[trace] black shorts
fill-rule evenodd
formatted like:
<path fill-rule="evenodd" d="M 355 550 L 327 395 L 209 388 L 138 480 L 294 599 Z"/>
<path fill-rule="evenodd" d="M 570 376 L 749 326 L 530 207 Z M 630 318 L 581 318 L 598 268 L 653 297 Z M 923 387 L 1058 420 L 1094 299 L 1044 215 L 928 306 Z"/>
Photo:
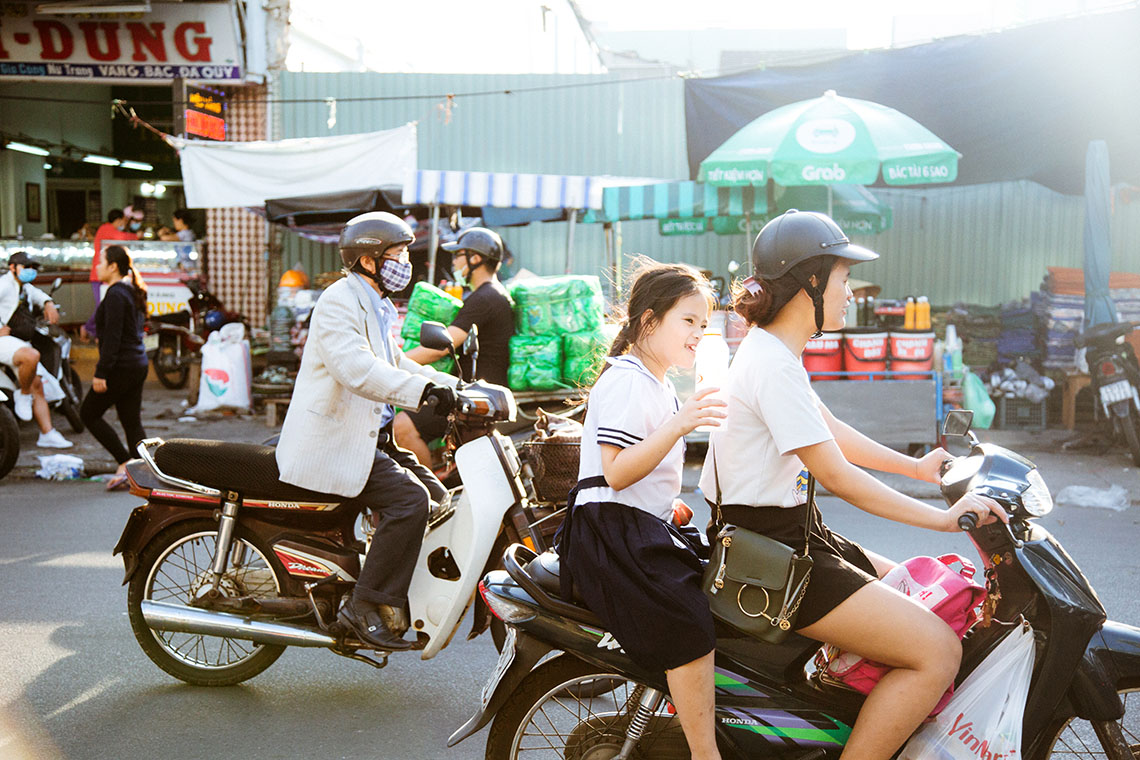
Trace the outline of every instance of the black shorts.
<path fill-rule="evenodd" d="M 429 443 L 436 439 L 443 437 L 447 429 L 448 419 L 446 415 L 437 415 L 433 407 L 426 405 L 420 411 L 404 410 L 408 415 L 423 441 Z"/>
<path fill-rule="evenodd" d="M 808 544 L 813 563 L 810 581 L 795 622 L 797 629 L 809 626 L 817 622 L 865 585 L 877 579 L 876 569 L 860 546 L 827 528 L 817 508 L 815 513 Z M 807 505 L 790 508 L 726 505 L 721 508 L 724 520 L 728 523 L 763 534 L 794 548 L 802 550 L 804 539 L 804 522 L 808 513 Z"/>

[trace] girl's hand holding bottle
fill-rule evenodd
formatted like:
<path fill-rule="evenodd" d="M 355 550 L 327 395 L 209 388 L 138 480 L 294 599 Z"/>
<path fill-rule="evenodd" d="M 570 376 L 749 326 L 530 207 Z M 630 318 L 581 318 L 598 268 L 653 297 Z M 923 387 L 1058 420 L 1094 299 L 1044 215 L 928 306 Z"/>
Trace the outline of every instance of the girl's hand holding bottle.
<path fill-rule="evenodd" d="M 714 395 L 720 390 L 716 387 L 706 387 L 695 393 L 688 399 L 677 413 L 674 419 L 680 433 L 680 438 L 701 426 L 719 427 L 721 419 L 725 418 L 727 403 Z"/>

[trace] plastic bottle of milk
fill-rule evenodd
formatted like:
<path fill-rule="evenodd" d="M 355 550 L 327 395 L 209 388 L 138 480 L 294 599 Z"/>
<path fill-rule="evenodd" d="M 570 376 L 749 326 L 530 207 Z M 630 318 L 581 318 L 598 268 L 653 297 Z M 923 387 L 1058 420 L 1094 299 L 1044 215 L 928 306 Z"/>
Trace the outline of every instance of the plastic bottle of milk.
<path fill-rule="evenodd" d="M 723 324 L 719 325 L 710 324 L 696 349 L 695 370 L 696 378 L 695 391 L 698 392 L 705 388 L 713 387 L 722 389 L 711 396 L 727 402 L 726 386 L 730 359 L 730 349 L 723 336 Z M 714 428 L 710 426 L 700 426 L 695 431 L 702 432 L 711 432 Z"/>

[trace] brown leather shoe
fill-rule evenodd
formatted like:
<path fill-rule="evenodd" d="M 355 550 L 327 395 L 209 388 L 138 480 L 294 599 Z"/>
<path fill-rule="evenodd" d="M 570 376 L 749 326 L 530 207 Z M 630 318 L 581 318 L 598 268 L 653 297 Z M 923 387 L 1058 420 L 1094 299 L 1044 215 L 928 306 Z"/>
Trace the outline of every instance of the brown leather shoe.
<path fill-rule="evenodd" d="M 354 631 L 362 641 L 380 649 L 388 651 L 403 651 L 411 648 L 412 644 L 391 632 L 382 617 L 377 604 L 350 599 L 343 606 L 338 616 L 339 620 Z"/>

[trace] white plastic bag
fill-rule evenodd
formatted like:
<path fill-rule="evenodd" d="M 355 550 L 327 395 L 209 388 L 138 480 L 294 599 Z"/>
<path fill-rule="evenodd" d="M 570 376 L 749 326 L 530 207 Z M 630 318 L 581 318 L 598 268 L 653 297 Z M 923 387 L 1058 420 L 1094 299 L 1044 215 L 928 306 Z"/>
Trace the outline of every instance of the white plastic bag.
<path fill-rule="evenodd" d="M 250 405 L 251 387 L 251 367 L 249 342 L 239 337 L 245 333 L 243 329 L 236 336 L 230 333 L 230 339 L 225 339 L 220 331 L 212 332 L 201 350 L 202 366 L 198 400 L 195 410 L 204 411 L 225 407 L 247 409 Z"/>
<path fill-rule="evenodd" d="M 1026 623 L 1006 636 L 961 685 L 947 705 L 934 721 L 925 725 L 909 739 L 899 756 L 899 760 L 1013 760 L 1021 756 L 1022 724 L 1035 655 L 1033 630 Z"/>
<path fill-rule="evenodd" d="M 63 454 L 37 456 L 41 467 L 35 473 L 36 478 L 51 480 L 66 480 L 84 477 L 84 460 L 78 456 Z"/>

